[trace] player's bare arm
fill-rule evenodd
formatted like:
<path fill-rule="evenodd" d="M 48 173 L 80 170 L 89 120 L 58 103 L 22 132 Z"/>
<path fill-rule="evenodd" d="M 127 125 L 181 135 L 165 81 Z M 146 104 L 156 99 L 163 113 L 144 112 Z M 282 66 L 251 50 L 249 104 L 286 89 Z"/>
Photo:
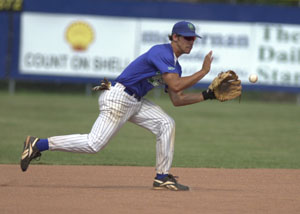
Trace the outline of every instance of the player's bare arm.
<path fill-rule="evenodd" d="M 204 61 L 203 62 L 202 69 L 192 75 L 184 77 L 180 77 L 177 73 L 167 73 L 163 74 L 163 78 L 164 82 L 168 85 L 169 89 L 173 91 L 174 92 L 179 92 L 194 85 L 204 77 L 210 71 L 211 65 L 213 59 L 212 55 L 212 51 L 210 51 L 205 57 Z"/>
<path fill-rule="evenodd" d="M 168 90 L 169 96 L 174 106 L 183 106 L 192 104 L 200 102 L 205 100 L 204 99 L 202 93 L 186 93 L 186 95 L 183 91 L 175 92 L 171 90 Z"/>

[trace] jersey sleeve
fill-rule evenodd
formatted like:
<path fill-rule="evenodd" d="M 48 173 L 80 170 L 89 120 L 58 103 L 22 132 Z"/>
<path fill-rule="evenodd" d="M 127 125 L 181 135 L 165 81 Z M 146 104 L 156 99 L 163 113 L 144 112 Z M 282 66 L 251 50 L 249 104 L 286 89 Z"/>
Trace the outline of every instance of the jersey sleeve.
<path fill-rule="evenodd" d="M 162 74 L 165 73 L 178 73 L 180 76 L 180 70 L 178 70 L 178 65 L 177 67 L 174 60 L 174 56 L 168 52 L 160 51 L 154 49 L 154 50 L 149 51 L 148 56 L 148 58 L 149 62 L 153 64 Z"/>

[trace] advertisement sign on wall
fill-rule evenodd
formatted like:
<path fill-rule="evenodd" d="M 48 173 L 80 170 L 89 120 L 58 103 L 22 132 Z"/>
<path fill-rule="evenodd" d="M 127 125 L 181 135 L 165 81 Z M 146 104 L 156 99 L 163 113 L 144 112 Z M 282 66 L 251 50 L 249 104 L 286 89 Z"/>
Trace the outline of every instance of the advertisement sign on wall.
<path fill-rule="evenodd" d="M 263 81 L 273 85 L 296 86 L 300 86 L 300 26 L 296 25 L 292 25 L 266 24 L 256 24 L 255 27 L 255 59 L 255 69 L 258 74 Z"/>
<path fill-rule="evenodd" d="M 21 29 L 20 60 L 19 64 L 21 74 L 28 74 L 84 77 L 115 77 L 133 59 L 136 33 L 136 21 L 132 19 L 90 16 L 46 14 L 28 13 L 22 14 Z"/>

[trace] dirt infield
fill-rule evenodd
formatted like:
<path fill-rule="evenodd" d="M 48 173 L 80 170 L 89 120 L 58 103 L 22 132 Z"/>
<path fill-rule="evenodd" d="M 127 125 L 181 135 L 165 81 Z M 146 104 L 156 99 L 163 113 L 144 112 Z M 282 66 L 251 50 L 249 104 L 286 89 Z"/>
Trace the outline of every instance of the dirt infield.
<path fill-rule="evenodd" d="M 180 214 L 185 213 L 189 214 L 196 213 L 220 213 L 225 214 L 244 213 L 286 213 L 291 214 L 300 212 L 300 170 L 242 169 L 202 169 L 172 168 L 172 174 L 180 176 L 179 181 L 190 186 L 192 191 L 186 192 L 179 192 L 156 190 L 151 189 L 155 169 L 148 167 L 84 166 L 53 166 L 31 165 L 26 173 L 22 173 L 18 165 L 0 165 L 0 214 L 33 214 L 37 213 L 48 214 L 70 213 L 74 214 L 101 213 L 128 213 L 132 214 L 139 213 L 165 213 Z"/>

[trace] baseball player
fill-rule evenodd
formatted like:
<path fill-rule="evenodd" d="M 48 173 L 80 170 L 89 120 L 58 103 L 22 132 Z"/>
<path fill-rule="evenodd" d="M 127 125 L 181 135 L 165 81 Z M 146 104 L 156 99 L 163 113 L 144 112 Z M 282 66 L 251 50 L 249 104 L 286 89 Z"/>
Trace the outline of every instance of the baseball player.
<path fill-rule="evenodd" d="M 178 183 L 176 177 L 169 173 L 173 158 L 175 134 L 175 121 L 168 115 L 157 105 L 144 98 L 148 91 L 159 85 L 164 85 L 167 92 L 174 106 L 182 106 L 200 102 L 209 99 L 215 99 L 215 95 L 213 91 L 209 89 L 198 93 L 186 93 L 183 91 L 199 82 L 210 70 L 211 64 L 213 59 L 211 51 L 206 55 L 200 70 L 189 76 L 181 77 L 182 71 L 178 58 L 183 54 L 189 54 L 193 47 L 196 37 L 201 38 L 195 31 L 195 27 L 191 22 L 183 21 L 179 21 L 173 27 L 172 32 L 169 36 L 170 43 L 155 45 L 128 65 L 122 73 L 111 83 L 107 81 L 103 82 L 101 86 L 102 91 L 99 97 L 99 107 L 100 113 L 93 126 L 89 134 L 76 134 L 50 137 L 46 139 L 40 139 L 36 137 L 28 136 L 24 143 L 24 147 L 21 159 L 21 170 L 26 172 L 31 160 L 41 156 L 41 152 L 48 150 L 53 151 L 62 151 L 88 153 L 96 153 L 105 147 L 109 141 L 127 121 L 129 121 L 147 129 L 156 135 L 156 174 L 153 184 L 153 189 L 167 189 L 181 191 L 189 190 L 189 187 Z"/>

